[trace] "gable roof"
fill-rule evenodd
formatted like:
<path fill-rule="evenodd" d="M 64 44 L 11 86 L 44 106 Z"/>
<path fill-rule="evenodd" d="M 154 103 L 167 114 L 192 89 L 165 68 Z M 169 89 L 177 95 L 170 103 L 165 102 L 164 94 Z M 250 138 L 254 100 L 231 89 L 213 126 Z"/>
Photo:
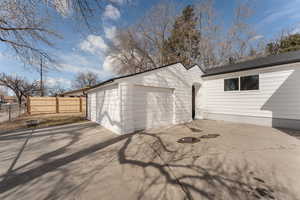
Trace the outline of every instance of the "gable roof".
<path fill-rule="evenodd" d="M 105 81 L 99 83 L 91 87 L 84 91 L 87 92 L 89 90 L 99 87 L 106 84 L 114 82 L 116 80 L 129 77 L 134 76 L 140 74 L 141 74 L 152 71 L 159 69 L 165 68 L 176 64 L 180 64 L 187 70 L 188 70 L 196 66 L 198 66 L 203 73 L 204 73 L 204 70 L 199 66 L 195 64 L 195 65 L 188 66 L 188 67 L 183 65 L 181 62 L 174 62 L 176 63 L 167 64 L 169 65 L 160 66 L 160 67 L 147 70 L 140 72 L 135 73 L 121 76 L 112 78 Z"/>
<path fill-rule="evenodd" d="M 284 53 L 276 55 L 272 55 L 242 62 L 234 64 L 230 64 L 205 70 L 204 75 L 201 77 L 204 77 L 223 74 L 254 69 L 269 67 L 297 62 L 300 62 L 300 51 L 294 51 L 292 52 Z"/>
<path fill-rule="evenodd" d="M 264 57 L 254 59 L 234 64 L 230 64 L 204 70 L 199 65 L 184 66 L 181 62 L 177 62 L 166 65 L 156 68 L 147 70 L 140 72 L 135 73 L 121 76 L 112 78 L 97 84 L 85 90 L 86 93 L 87 91 L 101 86 L 107 84 L 114 82 L 116 80 L 133 76 L 156 70 L 159 69 L 168 67 L 177 64 L 181 64 L 187 71 L 195 66 L 198 66 L 203 73 L 205 73 L 201 76 L 204 77 L 223 74 L 249 70 L 254 69 L 269 67 L 286 64 L 298 62 L 300 62 L 300 51 L 292 51 L 294 52 L 289 52 L 276 55 L 271 55 Z"/>

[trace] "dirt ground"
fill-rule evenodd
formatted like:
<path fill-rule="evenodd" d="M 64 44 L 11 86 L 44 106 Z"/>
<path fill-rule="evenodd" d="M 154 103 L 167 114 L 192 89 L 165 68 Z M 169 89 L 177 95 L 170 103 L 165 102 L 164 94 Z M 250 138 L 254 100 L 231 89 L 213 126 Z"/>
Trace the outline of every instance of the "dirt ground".
<path fill-rule="evenodd" d="M 39 122 L 38 128 L 50 127 L 51 126 L 61 125 L 78 122 L 81 122 L 85 120 L 85 114 L 83 113 L 61 113 L 57 114 L 46 114 L 32 115 L 24 114 L 17 118 L 12 120 L 13 121 L 0 122 L 0 133 L 17 130 L 21 130 L 27 128 L 26 123 L 26 121 L 31 120 L 38 120 Z"/>
<path fill-rule="evenodd" d="M 300 199 L 300 140 L 293 136 L 299 136 L 299 132 L 282 130 L 251 125 L 227 123 L 218 121 L 198 120 L 191 123 L 131 134 L 119 136 L 94 123 L 86 122 L 41 129 L 33 132 L 29 131 L 7 133 L 0 135 L 0 199 L 28 199 L 32 200 L 37 199 L 92 199 L 126 199 L 130 200 L 139 199 L 168 199 L 172 200 L 181 199 L 266 199 L 293 200 Z M 177 143 L 178 138 L 192 136 L 198 138 L 199 142 L 191 144 Z M 216 138 L 207 138 L 207 134 L 215 134 Z"/>

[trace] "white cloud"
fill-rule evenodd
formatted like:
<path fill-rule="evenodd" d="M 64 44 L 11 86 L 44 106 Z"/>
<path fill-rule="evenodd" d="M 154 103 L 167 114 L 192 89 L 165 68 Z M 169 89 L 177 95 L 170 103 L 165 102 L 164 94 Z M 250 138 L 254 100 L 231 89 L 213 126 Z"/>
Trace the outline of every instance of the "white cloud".
<path fill-rule="evenodd" d="M 63 73 L 69 73 L 75 74 L 81 72 L 88 72 L 88 71 L 96 74 L 99 78 L 100 79 L 105 79 L 111 76 L 112 74 L 108 71 L 104 70 L 101 66 L 101 60 L 104 59 L 100 56 L 90 56 L 82 55 L 78 53 L 69 53 L 65 54 L 63 53 L 59 53 L 61 54 L 58 59 L 60 60 L 60 66 L 59 70 Z"/>
<path fill-rule="evenodd" d="M 67 79 L 60 77 L 50 77 L 46 79 L 46 85 L 50 87 L 50 88 L 55 87 L 58 85 L 60 85 L 64 87 L 65 88 L 70 88 L 71 86 L 71 81 Z"/>
<path fill-rule="evenodd" d="M 108 47 L 105 42 L 101 36 L 93 35 L 89 35 L 86 39 L 79 44 L 80 49 L 84 51 L 89 52 L 95 55 L 98 55 L 102 53 L 107 50 Z"/>
<path fill-rule="evenodd" d="M 122 4 L 127 0 L 111 0 L 112 3 Z"/>
<path fill-rule="evenodd" d="M 113 67 L 114 59 L 110 56 L 108 56 L 104 59 L 103 64 L 103 69 L 106 71 L 112 71 Z"/>
<path fill-rule="evenodd" d="M 85 67 L 78 65 L 76 65 L 64 63 L 62 64 L 61 65 L 61 70 L 74 73 L 85 72 L 91 72 L 96 74 L 101 77 L 105 77 L 105 76 L 109 75 L 106 70 L 101 70 L 99 66 L 99 68 Z"/>
<path fill-rule="evenodd" d="M 119 8 L 114 7 L 114 6 L 110 4 L 106 6 L 105 9 L 104 13 L 103 14 L 104 17 L 110 19 L 115 20 L 119 19 L 121 15 L 119 10 L 117 9 Z"/>
<path fill-rule="evenodd" d="M 264 36 L 262 35 L 256 35 L 249 40 L 253 40 L 251 41 L 255 40 L 253 41 L 258 40 L 264 38 Z"/>
<path fill-rule="evenodd" d="M 108 56 L 104 59 L 103 64 L 103 69 L 104 71 L 112 73 L 112 72 L 116 70 L 116 68 L 120 66 L 121 63 L 117 59 L 112 57 L 113 56 Z"/>
<path fill-rule="evenodd" d="M 291 34 L 293 34 L 300 33 L 300 27 L 298 27 L 294 28 L 291 32 Z"/>
<path fill-rule="evenodd" d="M 116 36 L 116 32 L 117 30 L 115 26 L 111 26 L 109 27 L 104 27 L 104 31 L 105 35 L 106 38 L 113 41 L 114 40 Z"/>
<path fill-rule="evenodd" d="M 299 10 L 300 2 L 299 0 L 291 0 L 287 1 L 282 1 L 282 4 L 275 7 L 279 9 L 267 10 L 265 14 L 268 15 L 257 25 L 260 27 L 262 27 L 266 25 L 267 24 L 269 24 L 283 20 L 299 20 L 300 18 Z"/>
<path fill-rule="evenodd" d="M 65 53 L 61 52 L 59 56 L 59 60 L 62 61 L 59 63 L 65 63 L 74 64 L 82 66 L 87 66 L 91 65 L 91 60 L 89 60 L 84 56 L 80 55 L 82 54 L 76 53 Z"/>

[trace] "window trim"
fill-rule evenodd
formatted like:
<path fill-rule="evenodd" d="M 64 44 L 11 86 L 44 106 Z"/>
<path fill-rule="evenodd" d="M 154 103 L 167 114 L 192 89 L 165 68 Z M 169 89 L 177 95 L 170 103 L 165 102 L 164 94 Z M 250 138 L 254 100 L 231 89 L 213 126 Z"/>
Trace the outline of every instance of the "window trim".
<path fill-rule="evenodd" d="M 258 89 L 246 90 L 242 90 L 241 87 L 240 88 L 240 91 L 259 91 L 260 89 L 260 75 L 258 74 L 253 74 L 251 75 L 241 76 L 239 77 L 240 81 L 240 86 L 241 86 L 241 78 L 244 77 L 258 76 Z"/>
<path fill-rule="evenodd" d="M 223 90 L 226 92 L 235 92 L 240 91 L 240 78 L 238 77 L 231 77 L 233 78 L 228 78 L 224 79 L 223 84 L 224 84 L 223 87 L 224 85 Z M 230 80 L 231 79 L 238 79 L 238 89 L 236 90 L 225 90 L 225 82 L 226 80 Z"/>
<path fill-rule="evenodd" d="M 224 78 L 223 81 L 223 92 L 231 92 L 232 93 L 233 91 L 233 93 L 237 92 L 242 93 L 247 92 L 245 93 L 250 92 L 259 92 L 261 88 L 260 85 L 260 73 L 256 73 L 254 74 L 244 75 L 240 76 L 236 76 L 229 78 Z M 256 75 L 258 76 L 259 86 L 258 84 L 258 89 L 252 90 L 241 90 L 241 77 L 256 76 Z M 228 90 L 226 91 L 225 88 L 225 80 L 232 79 L 236 79 L 236 77 L 239 81 L 238 82 L 239 86 L 238 84 L 238 90 Z"/>

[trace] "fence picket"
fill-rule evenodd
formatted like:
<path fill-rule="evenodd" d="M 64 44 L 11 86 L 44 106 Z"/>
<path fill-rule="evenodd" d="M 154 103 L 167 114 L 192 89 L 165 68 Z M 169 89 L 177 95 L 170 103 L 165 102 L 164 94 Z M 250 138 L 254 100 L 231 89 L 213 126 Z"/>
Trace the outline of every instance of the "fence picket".
<path fill-rule="evenodd" d="M 29 97 L 28 100 L 28 107 L 29 114 L 41 114 L 45 113 L 49 114 L 54 113 L 75 113 L 84 112 L 85 110 L 85 106 L 86 100 L 85 98 L 77 97 Z"/>

